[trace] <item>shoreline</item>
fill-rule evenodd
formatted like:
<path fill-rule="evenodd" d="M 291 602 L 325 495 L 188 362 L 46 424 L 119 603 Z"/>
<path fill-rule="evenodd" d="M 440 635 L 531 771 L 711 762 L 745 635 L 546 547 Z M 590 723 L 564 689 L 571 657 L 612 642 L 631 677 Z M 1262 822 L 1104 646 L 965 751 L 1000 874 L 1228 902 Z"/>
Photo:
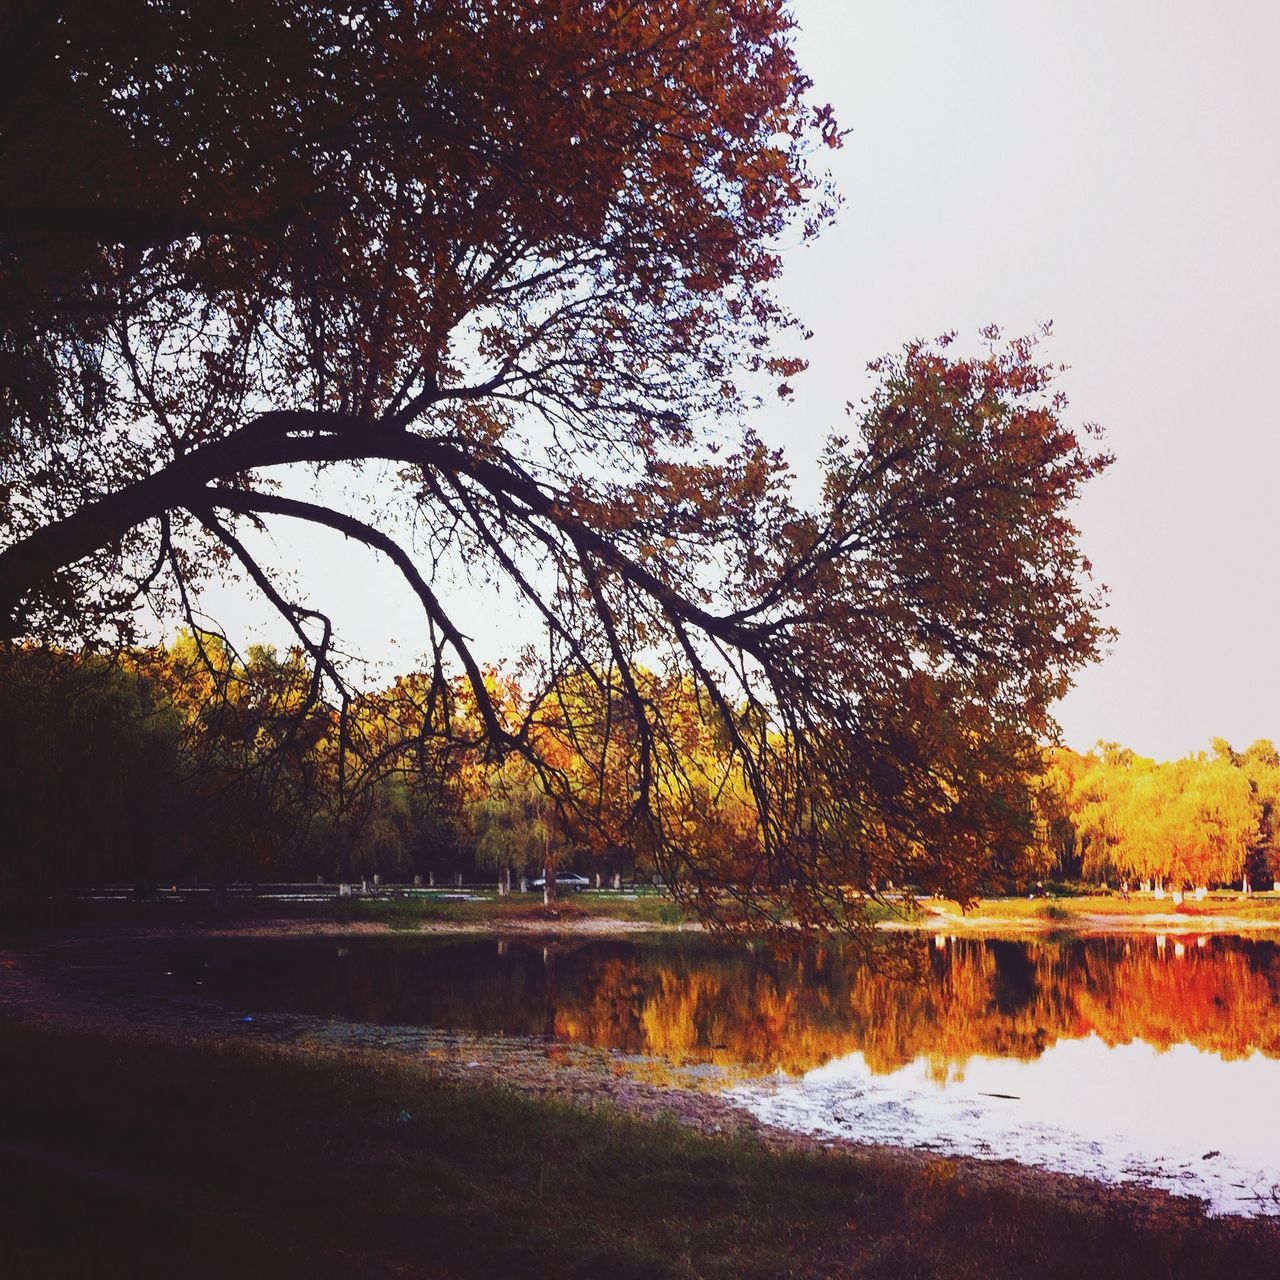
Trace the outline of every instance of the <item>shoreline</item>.
<path fill-rule="evenodd" d="M 1009 933 L 1102 935 L 1107 934 L 1148 933 L 1173 935 L 1218 934 L 1245 936 L 1255 933 L 1270 933 L 1280 930 L 1280 919 L 1256 919 L 1228 914 L 1190 915 L 1172 912 L 1152 912 L 1139 915 L 1102 912 L 1071 912 L 1070 917 L 1062 919 L 1040 916 L 967 915 L 935 911 L 920 921 L 881 922 L 879 927 L 894 930 L 912 930 L 937 933 L 953 928 L 958 932 L 981 934 Z"/>
<path fill-rule="evenodd" d="M 651 1123 L 674 1122 L 707 1138 L 747 1138 L 778 1155 L 825 1153 L 890 1164 L 905 1172 L 943 1178 L 950 1184 L 1044 1197 L 1071 1207 L 1121 1215 L 1128 1221 L 1155 1227 L 1225 1220 L 1272 1236 L 1280 1251 L 1280 1219 L 1246 1214 L 1208 1215 L 1201 1199 L 1134 1182 L 1114 1183 L 1017 1161 L 942 1154 L 922 1148 L 804 1132 L 765 1121 L 726 1094 L 734 1079 L 731 1072 L 572 1042 L 428 1028 L 333 1022 L 305 1015 L 274 1014 L 257 1018 L 249 1028 L 237 1018 L 205 1019 L 203 1028 L 152 1005 L 148 1017 L 126 1019 L 80 994 L 56 989 L 45 977 L 13 963 L 0 948 L 0 1024 L 50 1035 L 87 1036 L 108 1043 L 205 1048 L 213 1053 L 258 1050 L 301 1065 L 323 1062 L 400 1067 L 453 1087 L 501 1089 L 530 1099 L 569 1103 L 591 1112 L 602 1107 Z"/>
<path fill-rule="evenodd" d="M 979 1185 L 1018 1189 L 1161 1221 L 1207 1217 L 1200 1200 L 1136 1183 L 1115 1183 L 1004 1159 L 939 1154 L 920 1148 L 809 1134 L 762 1120 L 723 1094 L 735 1084 L 733 1071 L 569 1042 L 423 1028 L 326 1021 L 302 1015 L 281 1014 L 259 1017 L 250 1030 L 212 1008 L 185 1012 L 177 1005 L 149 1004 L 144 1016 L 63 986 L 39 962 L 40 956 L 112 940 L 124 944 L 206 939 L 273 938 L 414 937 L 379 921 L 290 920 L 100 927 L 67 931 L 20 951 L 0 945 L 0 1018 L 30 1026 L 118 1039 L 124 1030 L 169 1043 L 202 1042 L 214 1047 L 249 1041 L 301 1059 L 313 1054 L 360 1058 L 376 1054 L 457 1084 L 478 1083 L 511 1089 L 528 1097 L 565 1099 L 649 1118 L 667 1116 L 700 1133 L 750 1135 L 776 1151 L 836 1150 L 889 1159 L 915 1169 L 943 1164 Z M 506 920 L 502 929 L 489 922 L 427 921 L 417 936 L 607 937 L 655 933 L 702 932 L 700 926 L 662 925 L 603 917 Z M 1054 923 L 1033 918 L 1010 930 L 1011 921 L 974 917 L 969 930 L 976 937 L 1012 932 L 1024 935 L 1059 932 Z M 956 922 L 943 915 L 915 927 L 938 935 Z M 1145 929 L 1118 929 L 1110 919 L 1100 933 L 1157 932 L 1162 920 Z M 1204 928 L 1203 918 L 1191 932 L 1228 932 Z M 1256 1223 L 1256 1215 L 1225 1215 Z M 1280 1220 L 1272 1221 L 1280 1242 Z"/>
<path fill-rule="evenodd" d="M 221 919 L 203 917 L 174 920 L 84 920 L 8 937 L 0 932 L 0 951 L 29 945 L 61 947 L 111 939 L 149 940 L 322 937 L 507 936 L 596 937 L 650 934 L 712 934 L 698 920 L 670 921 L 627 918 L 562 909 L 551 913 L 532 907 L 519 917 L 499 910 L 468 919 L 432 918 L 429 914 L 410 921 L 378 918 L 340 920 L 321 916 L 227 916 Z M 1181 938 L 1198 935 L 1245 937 L 1280 933 L 1280 919 L 1260 919 L 1225 913 L 1194 915 L 1172 912 L 1127 913 L 1071 910 L 1062 917 L 1039 915 L 968 914 L 925 906 L 918 918 L 879 919 L 874 927 L 881 932 L 974 937 L 1027 936 L 1035 937 L 1151 935 Z"/>

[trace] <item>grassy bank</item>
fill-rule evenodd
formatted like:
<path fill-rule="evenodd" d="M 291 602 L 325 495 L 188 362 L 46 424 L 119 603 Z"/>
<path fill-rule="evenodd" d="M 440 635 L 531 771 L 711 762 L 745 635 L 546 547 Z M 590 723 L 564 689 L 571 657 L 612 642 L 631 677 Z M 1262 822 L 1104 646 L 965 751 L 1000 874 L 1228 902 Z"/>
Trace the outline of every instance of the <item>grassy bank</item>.
<path fill-rule="evenodd" d="M 652 889 L 630 894 L 607 891 L 564 894 L 553 909 L 544 908 L 540 892 L 499 896 L 495 891 L 466 890 L 413 893 L 398 897 L 390 893 L 360 897 L 331 897 L 313 902 L 237 893 L 218 906 L 209 892 L 192 898 L 162 890 L 157 899 L 137 901 L 127 897 L 99 900 L 75 895 L 0 905 L 0 938 L 97 927 L 151 928 L 168 926 L 233 928 L 283 922 L 319 921 L 334 924 L 382 924 L 397 930 L 429 929 L 434 925 L 526 926 L 532 922 L 591 920 L 613 920 L 660 929 L 693 922 L 667 894 Z"/>
<path fill-rule="evenodd" d="M 1272 893 L 1246 895 L 1229 892 L 1214 892 L 1197 902 L 1191 897 L 1176 905 L 1170 897 L 1155 899 L 1151 894 L 1135 894 L 1126 900 L 1116 895 L 984 898 L 964 912 L 954 901 L 925 901 L 926 917 L 942 915 L 959 923 L 1007 922 L 1020 925 L 1043 923 L 1053 926 L 1104 924 L 1140 927 L 1151 921 L 1162 927 L 1195 929 L 1198 923 L 1210 927 L 1216 921 L 1230 921 L 1242 927 L 1280 924 L 1280 895 Z"/>
<path fill-rule="evenodd" d="M 351 921 L 381 921 L 396 929 L 428 928 L 434 923 L 488 924 L 499 928 L 505 923 L 521 924 L 552 919 L 562 922 L 605 920 L 663 928 L 694 924 L 698 917 L 682 909 L 669 894 L 654 889 L 635 895 L 606 892 L 588 892 L 563 895 L 552 908 L 544 907 L 540 896 L 483 894 L 470 901 L 447 897 L 416 897 L 400 900 L 371 898 L 338 900 L 327 912 L 329 918 Z M 912 922 L 924 919 L 919 911 L 909 911 L 904 907 L 873 902 L 866 905 L 871 919 L 878 921 Z"/>
<path fill-rule="evenodd" d="M 410 932 L 455 926 L 519 930 L 544 925 L 570 929 L 580 921 L 595 927 L 611 922 L 659 930 L 696 924 L 696 917 L 682 910 L 666 892 L 650 889 L 634 893 L 595 891 L 563 895 L 553 909 L 544 908 L 539 893 L 499 895 L 492 891 L 442 891 L 401 896 L 333 897 L 323 901 L 287 900 L 238 894 L 217 908 L 209 895 L 193 900 L 162 894 L 157 901 L 58 899 L 22 904 L 19 914 L 0 915 L 0 940 L 70 929 L 122 926 L 126 928 L 271 926 L 272 922 L 323 922 L 329 925 L 381 925 L 393 931 Z M 1128 900 L 1105 894 L 985 898 L 963 910 L 954 900 L 922 899 L 914 911 L 899 901 L 867 904 L 871 920 L 893 928 L 988 930 L 1186 929 L 1261 930 L 1280 926 L 1280 894 L 1247 895 L 1213 892 L 1200 902 L 1190 899 L 1175 907 L 1172 900 L 1137 894 Z"/>
<path fill-rule="evenodd" d="M 9 1102 L 0 1121 L 0 1221 L 7 1273 L 17 1276 L 238 1276 L 697 1277 L 1058 1277 L 1264 1275 L 1280 1267 L 1280 1240 L 1274 1227 L 1173 1211 L 1153 1217 L 1121 1199 L 1082 1204 L 972 1179 L 965 1168 L 942 1160 L 923 1165 L 888 1155 L 771 1150 L 752 1137 L 709 1137 L 666 1123 L 434 1081 L 416 1066 L 359 1058 L 308 1058 L 255 1045 L 178 1045 L 10 1028 L 0 1029 L 0 1088 Z"/>
<path fill-rule="evenodd" d="M 382 921 L 395 928 L 429 927 L 432 923 L 515 924 L 555 918 L 562 921 L 608 919 L 663 928 L 692 921 L 667 894 L 652 890 L 634 895 L 611 892 L 587 892 L 561 895 L 553 908 L 545 908 L 540 894 L 470 894 L 476 900 L 465 900 L 445 895 L 423 895 L 404 899 L 354 898 L 336 900 L 328 909 L 329 918 L 354 921 Z"/>

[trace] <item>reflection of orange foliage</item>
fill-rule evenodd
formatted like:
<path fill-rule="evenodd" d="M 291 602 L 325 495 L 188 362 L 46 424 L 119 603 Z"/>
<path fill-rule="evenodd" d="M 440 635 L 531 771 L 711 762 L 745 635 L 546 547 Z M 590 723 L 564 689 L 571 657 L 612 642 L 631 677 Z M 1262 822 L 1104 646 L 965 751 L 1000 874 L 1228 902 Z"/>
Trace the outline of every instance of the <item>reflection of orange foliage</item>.
<path fill-rule="evenodd" d="M 1280 946 L 1221 938 L 1158 939 L 1149 935 L 1054 942 L 961 939 L 939 947 L 929 938 L 924 978 L 912 983 L 878 974 L 835 946 L 784 958 L 746 944 L 718 945 L 694 936 L 641 945 L 611 941 L 541 946 L 463 942 L 419 946 L 353 947 L 324 959 L 308 948 L 277 950 L 268 987 L 256 952 L 210 975 L 225 997 L 261 1001 L 280 992 L 281 1007 L 396 1025 L 421 1025 L 562 1039 L 682 1062 L 706 1062 L 756 1073 L 777 1069 L 798 1074 L 837 1057 L 860 1051 L 873 1071 L 884 1073 L 923 1058 L 940 1081 L 961 1072 L 968 1058 L 981 1055 L 1033 1059 L 1057 1041 L 1095 1034 L 1110 1046 L 1139 1039 L 1162 1049 L 1183 1041 L 1231 1059 L 1255 1051 L 1280 1059 Z"/>
<path fill-rule="evenodd" d="M 1176 955 L 1173 944 L 1159 950 L 1150 938 L 1132 941 L 1130 955 L 1101 981 L 1081 988 L 1076 1001 L 1089 1026 L 1109 1045 L 1140 1039 L 1163 1050 L 1184 1041 L 1232 1060 L 1257 1050 L 1271 1057 L 1280 1057 L 1280 1025 L 1277 992 L 1280 975 L 1275 959 L 1264 968 L 1255 963 L 1250 955 L 1220 947 L 1184 946 L 1184 954 Z"/>
<path fill-rule="evenodd" d="M 911 984 L 879 975 L 832 950 L 788 964 L 739 952 L 683 954 L 664 948 L 612 957 L 591 972 L 589 989 L 564 993 L 559 1030 L 573 1039 L 670 1057 L 802 1072 L 840 1055 L 861 1051 L 874 1071 L 885 1073 L 923 1056 L 937 1078 L 947 1078 L 974 1055 L 1034 1058 L 1059 1039 L 1096 1034 L 1109 1045 L 1141 1039 L 1162 1049 L 1181 1041 L 1233 1058 L 1256 1050 L 1280 1058 L 1280 961 L 1270 948 L 1247 951 L 1228 940 L 1159 951 L 1152 937 L 1053 944 L 957 941 L 936 957 L 927 980 Z"/>

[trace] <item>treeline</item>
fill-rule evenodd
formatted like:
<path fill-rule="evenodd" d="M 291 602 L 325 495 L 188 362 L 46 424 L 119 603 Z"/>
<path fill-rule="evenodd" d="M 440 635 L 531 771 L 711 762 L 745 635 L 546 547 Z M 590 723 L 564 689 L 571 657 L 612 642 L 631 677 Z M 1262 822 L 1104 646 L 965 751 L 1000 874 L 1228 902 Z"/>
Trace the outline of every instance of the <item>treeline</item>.
<path fill-rule="evenodd" d="M 1276 827 L 1280 811 L 1280 754 L 1270 740 L 1259 740 L 1240 753 L 1223 739 L 1214 739 L 1211 750 L 1162 763 L 1113 744 L 1101 744 L 1087 755 L 1060 748 L 1049 751 L 1046 771 L 1036 786 L 1037 839 L 1030 859 L 1040 875 L 1171 892 L 1236 884 L 1245 889 L 1270 889 L 1280 874 Z"/>
<path fill-rule="evenodd" d="M 517 753 L 491 754 L 488 727 L 464 680 L 445 687 L 425 675 L 410 675 L 335 705 L 303 654 L 258 647 L 238 656 L 216 636 L 181 633 L 171 645 L 107 656 L 17 646 L 0 648 L 0 892 L 13 895 L 114 881 L 196 880 L 214 884 L 283 878 L 336 880 L 483 877 L 510 884 L 551 864 L 604 875 L 655 872 L 644 829 L 629 825 L 643 754 L 622 700 L 569 673 L 532 699 L 513 677 L 485 672 L 488 707 L 537 743 L 537 765 Z M 1038 880 L 1056 879 L 1169 890 L 1229 884 L 1269 888 L 1280 870 L 1275 831 L 1280 800 L 1280 755 L 1269 741 L 1238 752 L 1218 740 L 1210 752 L 1163 764 L 1110 744 L 1084 755 L 1060 748 L 1045 751 L 1043 773 L 1028 777 L 1019 820 L 1026 840 L 991 853 L 976 888 L 986 892 L 1022 891 Z M 763 873 L 752 793 L 728 744 L 722 709 L 709 707 L 685 684 L 651 675 L 640 694 L 663 707 L 661 802 L 692 863 L 728 888 Z M 875 869 L 881 885 L 917 883 L 909 853 Z"/>
<path fill-rule="evenodd" d="M 20 894 L 107 881 L 193 880 L 215 884 L 272 878 L 388 876 L 455 866 L 455 815 L 440 788 L 441 772 L 408 760 L 408 748 L 390 746 L 404 734 L 392 717 L 393 699 L 371 694 L 344 716 L 321 697 L 303 656 L 254 647 L 241 659 L 214 637 L 183 634 L 170 646 L 103 657 L 17 647 L 0 649 L 0 825 L 5 845 L 0 865 L 0 890 Z"/>
<path fill-rule="evenodd" d="M 104 656 L 21 646 L 0 647 L 0 893 L 21 894 L 110 881 L 192 880 L 215 884 L 283 878 L 339 880 L 486 877 L 506 883 L 576 862 L 604 875 L 651 874 L 638 842 L 622 838 L 636 763 L 634 725 L 610 702 L 597 711 L 584 684 L 566 676 L 534 706 L 512 677 L 486 671 L 486 708 L 537 741 L 538 766 L 515 753 L 493 755 L 483 717 L 465 679 L 448 685 L 416 673 L 336 705 L 303 653 L 254 646 L 239 656 L 218 636 L 181 633 L 171 645 Z M 682 743 L 692 839 L 698 825 L 750 839 L 740 791 L 709 744 L 715 729 L 691 706 Z M 650 697 L 679 697 L 655 680 Z"/>

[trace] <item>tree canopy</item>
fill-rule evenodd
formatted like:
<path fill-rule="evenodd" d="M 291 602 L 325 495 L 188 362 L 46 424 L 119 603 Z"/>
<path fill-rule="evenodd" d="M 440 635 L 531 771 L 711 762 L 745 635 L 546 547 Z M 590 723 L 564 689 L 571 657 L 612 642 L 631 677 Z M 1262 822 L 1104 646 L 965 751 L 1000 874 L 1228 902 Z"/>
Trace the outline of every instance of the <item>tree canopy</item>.
<path fill-rule="evenodd" d="M 1046 836 L 1039 851 L 1041 873 L 1077 876 L 1100 881 L 1132 881 L 1176 888 L 1242 882 L 1269 885 L 1280 875 L 1280 861 L 1275 846 L 1275 813 L 1280 794 L 1280 757 L 1271 741 L 1260 740 L 1238 753 L 1223 739 L 1214 739 L 1212 753 L 1199 753 L 1171 761 L 1157 761 L 1109 743 L 1084 756 L 1061 747 L 1051 751 L 1038 806 Z"/>
<path fill-rule="evenodd" d="M 986 852 L 1031 838 L 1025 778 L 1053 703 L 1106 637 L 1068 508 L 1108 459 L 1064 422 L 1065 405 L 1033 344 L 986 332 L 980 356 L 953 356 L 947 337 L 878 363 L 878 389 L 827 447 L 820 500 L 800 502 L 782 460 L 744 426 L 753 403 L 799 373 L 801 329 L 775 298 L 781 238 L 816 235 L 836 205 L 813 157 L 841 135 L 796 62 L 782 0 L 475 0 L 362 7 L 291 0 L 125 0 L 113 5 L 8 0 L 0 11 L 0 538 L 0 633 L 11 639 L 131 639 L 140 604 L 193 623 L 201 580 L 234 569 L 278 610 L 314 670 L 296 713 L 332 698 L 344 736 L 353 691 L 332 642 L 341 602 L 320 612 L 254 556 L 245 528 L 299 521 L 337 531 L 393 563 L 421 604 L 433 665 L 414 686 L 416 736 L 526 758 L 555 804 L 584 828 L 607 819 L 709 913 L 731 882 L 748 918 L 846 921 L 860 890 L 905 861 L 920 883 L 967 891 Z M 505 582 L 542 626 L 522 672 L 529 697 L 497 699 L 446 590 L 459 575 L 475 586 Z M 691 837 L 689 723 L 660 693 L 686 686 L 728 755 L 727 785 L 750 802 L 755 832 L 726 851 Z M 596 741 L 592 779 L 570 775 L 547 743 Z M 372 511 L 316 479 L 336 470 L 377 491 Z M 566 678 L 595 691 L 566 705 Z M 617 725 L 629 746 L 619 775 Z"/>

